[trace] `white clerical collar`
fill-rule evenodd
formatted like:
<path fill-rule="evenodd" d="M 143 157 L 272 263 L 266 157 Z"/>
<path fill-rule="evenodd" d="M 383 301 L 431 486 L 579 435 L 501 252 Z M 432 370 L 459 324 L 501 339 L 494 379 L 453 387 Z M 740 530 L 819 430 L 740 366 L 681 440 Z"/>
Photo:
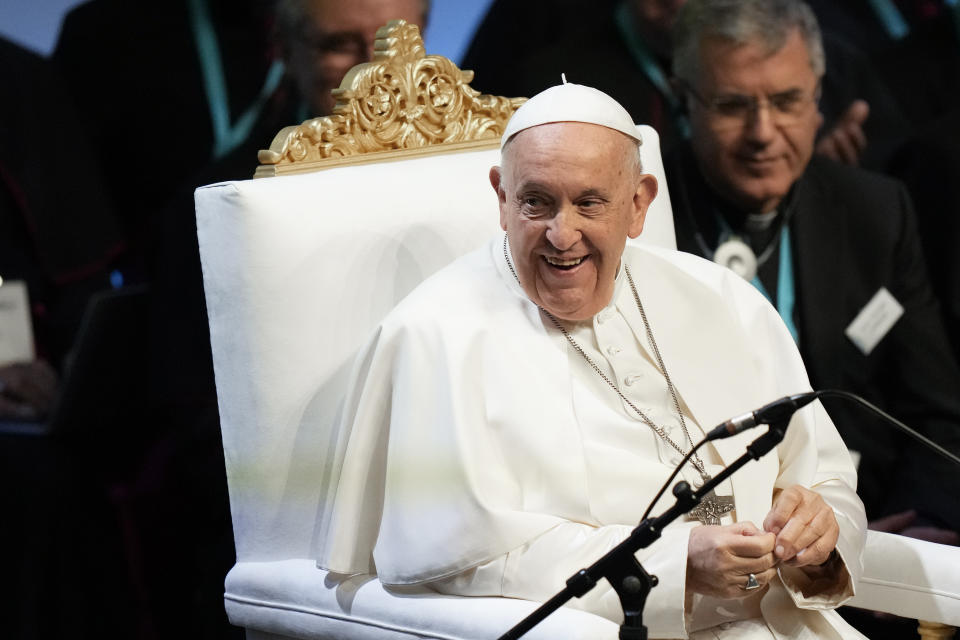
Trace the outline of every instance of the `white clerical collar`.
<path fill-rule="evenodd" d="M 749 231 L 756 231 L 754 232 L 764 231 L 770 227 L 774 221 L 778 213 L 776 209 L 766 213 L 757 214 L 755 213 L 748 214 L 745 224 L 745 228 Z"/>
<path fill-rule="evenodd" d="M 606 308 L 615 308 L 622 292 L 626 286 L 626 278 L 623 260 L 621 256 L 621 260 L 617 270 L 614 286 L 614 290 L 612 294 L 611 299 Z"/>

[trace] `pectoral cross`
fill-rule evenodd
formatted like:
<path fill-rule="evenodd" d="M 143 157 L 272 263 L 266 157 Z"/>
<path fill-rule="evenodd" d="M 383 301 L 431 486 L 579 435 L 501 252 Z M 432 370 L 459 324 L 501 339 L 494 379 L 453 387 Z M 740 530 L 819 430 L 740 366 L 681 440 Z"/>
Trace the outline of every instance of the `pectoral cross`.
<path fill-rule="evenodd" d="M 699 520 L 702 524 L 709 525 L 720 525 L 722 516 L 730 512 L 734 509 L 734 501 L 732 496 L 718 496 L 712 489 L 707 495 L 703 497 L 700 503 L 688 513 L 689 517 Z"/>

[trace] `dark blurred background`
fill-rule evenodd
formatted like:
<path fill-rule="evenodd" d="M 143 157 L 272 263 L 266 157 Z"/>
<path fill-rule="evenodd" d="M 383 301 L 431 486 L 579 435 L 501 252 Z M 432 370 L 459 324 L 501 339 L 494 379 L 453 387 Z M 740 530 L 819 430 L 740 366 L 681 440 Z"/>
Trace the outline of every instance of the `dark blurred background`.
<path fill-rule="evenodd" d="M 279 129 L 330 109 L 303 84 L 315 80 L 326 94 L 345 69 L 367 59 L 377 25 L 396 16 L 423 23 L 422 0 L 287 2 L 281 10 L 268 0 L 212 0 L 145 3 L 122 0 L 8 0 L 0 10 L 0 278 L 27 283 L 36 354 L 34 361 L 0 364 L 0 546 L 6 553 L 0 612 L 6 638 L 154 638 L 176 634 L 199 638 L 242 637 L 226 620 L 222 605 L 223 578 L 235 559 L 193 213 L 192 190 L 211 181 L 252 178 L 258 149 L 267 147 Z M 427 50 L 460 60 L 486 2 L 435 0 L 426 34 Z"/>
<path fill-rule="evenodd" d="M 24 362 L 0 362 L 0 548 L 6 552 L 0 601 L 5 638 L 153 638 L 175 633 L 204 638 L 240 638 L 222 613 L 223 578 L 235 560 L 193 212 L 192 190 L 209 182 L 252 177 L 257 154 L 280 128 L 329 111 L 328 92 L 346 69 L 368 58 L 374 27 L 367 23 L 385 9 L 425 26 L 426 49 L 478 72 L 473 87 L 485 93 L 527 97 L 558 81 L 561 69 L 571 81 L 598 86 L 622 101 L 636 118 L 657 126 L 666 150 L 682 132 L 668 99 L 646 83 L 613 20 L 616 0 L 434 0 L 427 16 L 422 0 L 174 0 L 158 4 L 122 0 L 5 0 L 0 12 L 0 278 L 27 283 L 36 357 Z M 862 124 L 868 146 L 852 161 L 901 178 L 912 192 L 933 283 L 956 351 L 960 309 L 960 191 L 960 19 L 954 1 L 895 0 L 904 24 L 880 21 L 867 0 L 813 1 L 828 41 L 828 99 L 821 103 L 828 124 L 851 117 L 850 106 L 858 98 L 870 102 L 870 117 Z M 669 66 L 653 32 L 646 34 L 653 62 Z M 645 4 L 667 15 L 677 0 L 646 0 Z"/>

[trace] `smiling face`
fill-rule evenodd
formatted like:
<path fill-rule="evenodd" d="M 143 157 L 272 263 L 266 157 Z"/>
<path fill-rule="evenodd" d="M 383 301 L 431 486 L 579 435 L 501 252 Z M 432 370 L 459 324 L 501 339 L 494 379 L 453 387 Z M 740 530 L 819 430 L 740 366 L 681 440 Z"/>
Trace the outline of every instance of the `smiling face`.
<path fill-rule="evenodd" d="M 811 66 L 809 53 L 798 29 L 794 30 L 780 49 L 772 54 L 759 44 L 737 44 L 718 37 L 705 37 L 700 44 L 700 72 L 694 88 L 704 101 L 719 104 L 732 97 L 757 99 L 759 105 L 738 121 L 733 122 L 692 98 L 688 100 L 694 152 L 704 177 L 719 194 L 748 212 L 762 213 L 773 211 L 805 169 L 813 152 L 815 135 L 821 120 L 815 101 L 818 80 Z M 804 109 L 792 117 L 784 117 L 769 100 L 788 95 L 804 96 Z"/>
<path fill-rule="evenodd" d="M 505 146 L 502 167 L 491 168 L 490 181 L 498 195 L 501 227 L 507 232 L 512 260 L 522 287 L 532 301 L 560 319 L 575 321 L 589 319 L 609 303 L 626 238 L 640 235 L 646 211 L 657 190 L 656 178 L 639 172 L 635 142 L 623 134 L 599 125 L 564 122 L 540 125 L 521 131 Z"/>

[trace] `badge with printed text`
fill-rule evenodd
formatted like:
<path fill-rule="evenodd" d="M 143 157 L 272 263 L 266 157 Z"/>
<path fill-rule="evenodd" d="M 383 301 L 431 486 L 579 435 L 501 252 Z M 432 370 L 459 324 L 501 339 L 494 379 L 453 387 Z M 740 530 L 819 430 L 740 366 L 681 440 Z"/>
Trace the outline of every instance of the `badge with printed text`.
<path fill-rule="evenodd" d="M 0 286 L 0 365 L 11 362 L 24 361 L 30 361 L 34 359 L 34 347 L 32 327 L 26 284 L 21 281 L 14 281 L 4 280 Z"/>
<path fill-rule="evenodd" d="M 897 322 L 904 312 L 904 308 L 886 288 L 881 287 L 871 299 L 861 310 L 846 329 L 844 333 L 865 355 L 869 355 L 876 346 Z"/>

